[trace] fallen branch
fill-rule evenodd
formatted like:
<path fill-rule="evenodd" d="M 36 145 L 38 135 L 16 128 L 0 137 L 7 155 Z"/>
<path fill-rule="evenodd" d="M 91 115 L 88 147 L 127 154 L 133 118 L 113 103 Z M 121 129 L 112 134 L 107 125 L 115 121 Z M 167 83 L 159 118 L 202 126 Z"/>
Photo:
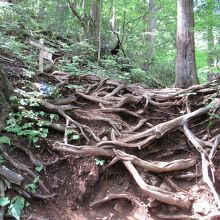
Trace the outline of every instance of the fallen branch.
<path fill-rule="evenodd" d="M 11 170 L 5 166 L 3 165 L 1 165 L 0 168 L 0 175 L 7 179 L 9 182 L 19 185 L 21 185 L 24 180 L 24 177 L 21 175 Z"/>

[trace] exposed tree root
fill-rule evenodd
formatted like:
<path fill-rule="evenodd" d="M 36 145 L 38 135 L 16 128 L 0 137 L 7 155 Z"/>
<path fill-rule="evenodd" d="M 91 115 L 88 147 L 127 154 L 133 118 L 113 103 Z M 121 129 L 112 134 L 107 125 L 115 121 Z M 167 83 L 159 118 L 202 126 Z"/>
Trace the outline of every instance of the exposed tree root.
<path fill-rule="evenodd" d="M 143 219 L 150 214 L 146 203 L 143 202 L 143 197 L 154 200 L 173 206 L 189 211 L 195 202 L 197 195 L 187 191 L 190 190 L 176 183 L 171 179 L 186 180 L 203 177 L 203 181 L 207 184 L 213 196 L 212 201 L 216 206 L 220 207 L 220 201 L 218 193 L 215 187 L 216 175 L 218 168 L 215 162 L 215 157 L 218 153 L 220 140 L 219 129 L 216 125 L 215 131 L 208 129 L 210 118 L 209 114 L 219 115 L 220 100 L 217 89 L 220 82 L 216 80 L 202 85 L 195 85 L 186 89 L 175 88 L 155 89 L 148 89 L 138 84 L 129 85 L 121 82 L 105 79 L 91 74 L 81 76 L 80 80 L 83 84 L 84 90 L 77 90 L 70 96 L 54 100 L 41 100 L 41 107 L 47 111 L 59 114 L 62 118 L 59 123 L 48 123 L 48 127 L 58 131 L 64 133 L 63 141 L 52 141 L 53 145 L 49 145 L 53 150 L 69 154 L 91 155 L 104 158 L 108 163 L 102 168 L 103 172 L 120 161 L 124 165 L 126 172 L 130 173 L 129 177 L 133 180 L 132 184 L 137 184 L 137 188 L 143 196 L 141 199 L 126 192 L 122 193 L 107 193 L 106 197 L 91 203 L 89 207 L 94 208 L 114 199 L 126 199 L 139 209 L 141 214 L 138 218 Z M 0 146 L 3 155 L 10 165 L 18 170 L 26 172 L 33 177 L 37 176 L 30 168 L 12 159 L 4 148 Z M 2 174 L 0 168 L 0 174 L 16 185 L 17 189 L 27 197 L 34 197 L 43 199 L 52 198 L 55 194 L 50 195 L 32 194 L 19 186 L 23 181 L 22 176 L 16 180 L 12 180 Z M 21 149 L 29 158 L 34 166 L 46 166 L 58 162 L 58 157 L 53 161 L 45 162 L 35 157 L 27 148 L 14 144 L 17 148 Z M 163 219 L 203 219 L 192 213 L 189 215 L 178 214 L 157 215 Z M 147 177 L 141 177 L 144 175 L 150 175 L 167 183 L 171 186 L 170 190 L 157 185 Z M 68 136 L 69 129 L 82 136 L 79 140 L 71 140 Z M 170 178 L 166 176 L 169 171 Z M 176 143 L 172 145 L 171 140 Z M 42 181 L 41 187 L 44 188 Z"/>
<path fill-rule="evenodd" d="M 114 154 L 110 151 L 99 148 L 91 146 L 77 146 L 63 143 L 57 142 L 56 141 L 53 145 L 53 149 L 58 151 L 63 152 L 77 154 L 92 154 L 98 156 L 103 156 L 110 157 Z"/>
<path fill-rule="evenodd" d="M 60 158 L 58 157 L 52 161 L 49 161 L 45 162 L 38 159 L 34 157 L 33 153 L 29 149 L 24 147 L 21 145 L 17 143 L 13 142 L 12 145 L 17 148 L 18 148 L 28 155 L 29 158 L 33 165 L 38 166 L 48 166 L 56 163 L 62 160 L 67 159 L 65 158 Z"/>
<path fill-rule="evenodd" d="M 204 220 L 208 218 L 201 218 L 203 217 L 196 215 L 198 216 L 192 216 L 180 214 L 181 215 L 170 215 L 160 214 L 156 216 L 162 219 L 175 220 L 179 219 L 177 220 L 200 220 L 204 219 Z"/>
<path fill-rule="evenodd" d="M 34 178 L 38 177 L 37 176 L 30 168 L 23 164 L 19 162 L 12 159 L 8 154 L 5 149 L 1 144 L 0 146 L 0 150 L 2 153 L 4 157 L 10 164 L 12 166 L 18 170 L 22 171 L 27 173 Z M 44 191 L 48 193 L 49 191 L 44 184 L 42 180 L 39 180 L 39 185 L 41 186 Z"/>
<path fill-rule="evenodd" d="M 154 161 L 144 161 L 137 157 L 126 153 L 119 150 L 114 150 L 115 155 L 121 160 L 124 161 L 129 161 L 138 166 L 144 168 L 145 171 L 151 171 L 157 173 L 161 173 L 174 171 L 186 169 L 191 167 L 195 165 L 195 158 L 184 159 L 176 160 L 170 162 Z"/>
<path fill-rule="evenodd" d="M 197 214 L 190 216 L 191 215 L 178 214 L 180 215 L 176 214 L 177 215 L 172 214 L 168 215 L 162 214 L 157 215 L 158 217 L 162 219 L 175 220 L 218 220 L 220 217 L 220 213 L 216 212 L 216 213 L 214 212 L 212 213 L 211 213 L 207 216 L 202 216 Z"/>
<path fill-rule="evenodd" d="M 134 196 L 127 194 L 122 193 L 120 194 L 109 194 L 105 197 L 104 198 L 91 203 L 90 206 L 91 207 L 96 207 L 106 202 L 116 199 L 126 199 L 130 201 L 135 204 L 137 203 L 137 199 L 134 198 Z"/>
<path fill-rule="evenodd" d="M 104 203 L 108 202 L 112 200 L 121 199 L 125 199 L 131 202 L 133 206 L 133 209 L 131 213 L 130 212 L 130 216 L 132 216 L 132 218 L 145 220 L 149 219 L 148 209 L 146 205 L 138 198 L 130 193 L 120 193 L 116 194 L 112 193 L 109 193 L 108 195 L 103 198 L 91 203 L 90 206 L 91 208 L 95 208 L 103 204 Z"/>
<path fill-rule="evenodd" d="M 171 179 L 167 179 L 169 183 L 178 193 L 169 192 L 154 186 L 148 185 L 142 178 L 133 165 L 133 164 L 148 172 L 160 173 L 164 173 L 188 169 L 195 166 L 196 160 L 195 155 L 184 159 L 179 159 L 168 162 L 144 160 L 132 154 L 135 149 L 143 150 L 147 147 L 151 147 L 151 151 L 160 152 L 162 149 L 152 149 L 152 145 L 158 140 L 168 134 L 177 130 L 182 130 L 186 138 L 193 147 L 205 158 L 203 164 L 207 163 L 206 167 L 209 170 L 220 142 L 218 135 L 215 140 L 204 141 L 195 136 L 191 130 L 189 123 L 193 123 L 194 119 L 198 119 L 217 109 L 220 105 L 220 100 L 214 96 L 218 82 L 216 81 L 202 85 L 196 85 L 186 89 L 173 88 L 169 89 L 146 89 L 137 84 L 133 85 L 128 85 L 124 83 L 103 79 L 93 75 L 83 75 L 80 80 L 88 82 L 85 92 L 79 91 L 71 98 L 55 103 L 65 104 L 80 101 L 97 103 L 99 107 L 94 108 L 88 112 L 79 108 L 76 110 L 68 108 L 69 114 L 59 106 L 47 103 L 42 103 L 42 105 L 51 111 L 60 114 L 68 123 L 72 123 L 81 133 L 86 140 L 88 144 L 79 146 L 71 144 L 65 139 L 64 143 L 56 142 L 52 145 L 54 150 L 71 154 L 91 154 L 97 156 L 102 156 L 112 158 L 111 162 L 105 166 L 104 171 L 119 161 L 122 161 L 143 193 L 156 200 L 185 209 L 190 209 L 193 202 L 192 194 L 177 186 Z M 102 123 L 107 123 L 112 129 L 108 136 L 108 140 L 100 140 L 91 128 L 81 123 L 80 121 L 99 121 Z M 200 174 L 187 173 L 174 175 L 173 178 L 198 178 Z M 115 198 L 120 198 L 121 194 L 117 194 L 92 203 L 91 206 L 97 205 Z M 211 95 L 213 99 L 211 103 L 204 105 L 204 94 Z M 192 105 L 190 97 L 194 97 L 196 94 L 200 94 L 202 99 Z M 158 158 L 176 154 L 171 150 L 162 153 Z M 206 180 L 211 190 L 215 196 L 216 202 L 219 203 L 213 185 Z M 152 108 L 157 117 L 148 115 Z M 174 108 L 177 110 L 171 117 L 170 113 L 170 109 Z M 135 122 L 136 126 L 131 125 L 129 120 L 132 117 Z M 158 121 L 160 120 L 164 121 L 153 125 L 151 121 Z M 109 114 L 118 116 L 113 121 Z M 92 142 L 88 135 L 92 136 L 96 143 Z M 212 148 L 208 155 L 206 147 Z M 124 193 L 122 197 L 129 199 Z M 203 178 L 206 175 L 203 168 Z M 171 118 L 165 121 L 166 117 Z M 162 116 L 158 117 L 159 112 Z M 122 113 L 125 117 L 121 117 Z M 193 130 L 196 127 L 192 126 Z M 184 146 L 183 150 L 187 149 Z M 102 133 L 104 135 L 105 129 Z M 73 116 L 72 119 L 69 115 Z"/>
<path fill-rule="evenodd" d="M 188 209 L 191 207 L 192 203 L 192 198 L 191 198 L 186 195 L 182 193 L 175 193 L 169 192 L 157 187 L 151 186 L 147 184 L 146 184 L 137 171 L 130 161 L 123 161 L 124 164 L 133 177 L 135 181 L 144 193 L 152 198 L 157 200 L 168 204 L 177 206 L 184 209 Z"/>
<path fill-rule="evenodd" d="M 0 198 L 4 198 L 5 197 L 5 193 L 6 189 L 4 182 L 1 178 L 0 180 Z M 6 212 L 6 207 L 0 207 L 0 220 L 4 220 L 5 210 Z"/>
<path fill-rule="evenodd" d="M 64 118 L 70 122 L 79 129 L 84 138 L 86 139 L 87 143 L 91 140 L 89 138 L 86 134 L 85 131 L 89 132 L 96 141 L 98 141 L 100 140 L 88 126 L 84 125 L 81 124 L 73 119 L 67 115 L 63 109 L 59 106 L 54 105 L 49 103 L 43 102 L 41 102 L 42 106 L 46 108 L 46 109 L 50 111 L 55 112 L 60 115 Z"/>

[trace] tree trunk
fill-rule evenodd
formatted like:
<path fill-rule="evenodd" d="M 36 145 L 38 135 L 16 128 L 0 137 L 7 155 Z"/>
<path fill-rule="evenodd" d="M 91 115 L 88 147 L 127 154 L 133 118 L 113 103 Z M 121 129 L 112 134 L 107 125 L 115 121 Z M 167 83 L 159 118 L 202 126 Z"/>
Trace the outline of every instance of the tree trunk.
<path fill-rule="evenodd" d="M 10 109 L 9 98 L 12 95 L 13 91 L 12 86 L 8 80 L 5 73 L 3 69 L 0 69 L 0 132 L 4 127 L 4 122 Z"/>
<path fill-rule="evenodd" d="M 90 13 L 90 20 L 91 20 L 88 27 L 88 31 L 87 35 L 89 42 L 93 45 L 94 45 L 98 52 L 99 48 L 100 40 L 99 42 L 100 36 L 100 28 L 101 10 L 101 0 L 93 0 L 91 4 Z"/>
<path fill-rule="evenodd" d="M 193 27 L 194 29 L 194 21 L 193 4 L 193 0 L 178 0 L 177 3 L 177 34 L 176 45 L 177 49 L 176 66 L 176 77 L 175 86 L 177 87 L 186 88 L 194 84 L 198 84 L 197 74 L 196 76 L 195 55 L 195 51 L 194 32 Z"/>
<path fill-rule="evenodd" d="M 147 63 L 150 64 L 152 63 L 154 58 L 155 52 L 155 37 L 156 19 L 156 6 L 157 0 L 149 0 L 148 7 L 149 9 L 149 13 L 147 21 L 147 32 L 146 36 L 147 50 Z"/>
<path fill-rule="evenodd" d="M 212 25 L 211 25 L 207 27 L 207 37 L 208 53 L 208 64 L 209 68 L 213 68 L 214 66 L 215 59 L 214 54 L 214 37 Z"/>
<path fill-rule="evenodd" d="M 213 22 L 215 23 L 213 15 L 213 12 L 215 7 L 213 1 L 208 1 L 207 4 L 207 13 L 209 17 L 208 16 L 207 31 L 207 37 L 208 55 L 207 60 L 208 66 L 210 69 L 211 71 L 214 66 L 215 62 L 215 44 L 214 39 L 213 26 Z"/>
<path fill-rule="evenodd" d="M 65 21 L 67 17 L 68 13 L 68 5 L 61 0 L 56 0 L 56 14 L 57 18 L 56 16 L 57 28 L 55 28 L 59 31 L 65 32 L 66 31 L 65 29 L 65 25 L 62 24 L 65 22 Z"/>
<path fill-rule="evenodd" d="M 90 10 L 90 15 L 86 14 L 85 6 L 85 2 L 83 1 L 82 3 L 84 12 L 82 17 L 80 14 L 77 10 L 77 7 L 75 3 L 73 1 L 73 4 L 70 0 L 66 0 L 73 14 L 78 20 L 84 31 L 85 35 L 86 38 L 91 45 L 93 45 L 98 52 L 98 57 L 100 57 L 100 42 L 101 35 L 100 37 L 101 31 L 100 33 L 101 21 L 101 14 L 102 0 L 93 0 L 91 1 Z"/>

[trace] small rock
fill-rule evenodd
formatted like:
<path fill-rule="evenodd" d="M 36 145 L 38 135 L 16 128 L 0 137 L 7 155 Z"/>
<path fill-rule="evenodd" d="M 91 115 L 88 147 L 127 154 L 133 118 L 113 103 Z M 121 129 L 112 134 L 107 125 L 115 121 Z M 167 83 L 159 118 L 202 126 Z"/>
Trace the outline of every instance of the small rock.
<path fill-rule="evenodd" d="M 102 139 L 102 141 L 108 141 L 107 135 L 106 137 L 105 135 Z"/>
<path fill-rule="evenodd" d="M 208 134 L 204 135 L 202 139 L 203 141 L 208 140 L 208 135 L 206 135 Z"/>
<path fill-rule="evenodd" d="M 210 213 L 211 209 L 211 207 L 207 200 L 204 199 L 204 198 L 200 198 L 202 199 L 199 199 L 193 203 L 192 209 L 193 213 L 194 214 L 199 213 L 197 214 L 203 213 L 201 214 L 208 215 L 206 214 Z"/>

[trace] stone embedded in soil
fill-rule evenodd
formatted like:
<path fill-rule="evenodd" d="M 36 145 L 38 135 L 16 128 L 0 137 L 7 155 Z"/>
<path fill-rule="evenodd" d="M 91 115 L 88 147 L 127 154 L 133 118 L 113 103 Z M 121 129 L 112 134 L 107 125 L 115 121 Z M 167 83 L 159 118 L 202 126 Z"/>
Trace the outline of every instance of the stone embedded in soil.
<path fill-rule="evenodd" d="M 199 199 L 193 203 L 192 210 L 194 214 L 199 213 L 199 214 L 201 213 L 205 215 L 209 215 L 207 214 L 210 213 L 212 209 L 212 208 L 208 201 L 204 198 L 201 198 Z"/>
<path fill-rule="evenodd" d="M 108 141 L 108 139 L 105 135 L 102 139 L 102 141 Z"/>

